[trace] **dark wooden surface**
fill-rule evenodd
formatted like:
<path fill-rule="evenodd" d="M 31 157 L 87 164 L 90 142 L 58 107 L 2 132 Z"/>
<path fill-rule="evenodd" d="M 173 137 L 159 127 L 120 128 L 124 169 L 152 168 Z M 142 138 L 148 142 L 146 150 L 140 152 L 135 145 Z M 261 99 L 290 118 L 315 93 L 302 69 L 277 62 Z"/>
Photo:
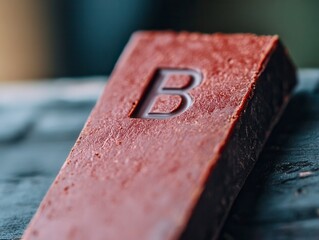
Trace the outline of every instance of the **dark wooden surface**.
<path fill-rule="evenodd" d="M 18 239 L 34 213 L 48 188 L 59 170 L 72 146 L 104 85 L 106 77 L 95 77 L 90 79 L 62 80 L 11 86 L 1 86 L 0 93 L 0 239 Z M 282 118 L 265 147 L 257 164 L 239 195 L 224 226 L 220 239 L 319 239 L 319 81 L 319 70 L 301 70 L 300 84 Z"/>

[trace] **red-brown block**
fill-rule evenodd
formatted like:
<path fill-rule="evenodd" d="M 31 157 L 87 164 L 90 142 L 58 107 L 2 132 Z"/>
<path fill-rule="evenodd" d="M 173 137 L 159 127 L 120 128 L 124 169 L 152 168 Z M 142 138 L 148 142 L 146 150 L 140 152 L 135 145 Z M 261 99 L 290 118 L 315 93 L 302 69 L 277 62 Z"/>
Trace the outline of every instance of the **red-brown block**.
<path fill-rule="evenodd" d="M 294 68 L 277 36 L 257 36 L 249 34 L 235 34 L 231 35 L 217 34 L 209 35 L 193 33 L 155 32 L 140 32 L 134 34 L 116 66 L 104 91 L 89 118 L 75 145 L 24 234 L 23 239 L 85 240 L 89 239 L 126 240 L 144 240 L 207 239 L 216 237 L 234 200 L 256 160 L 270 132 L 288 101 L 292 89 L 296 82 Z"/>

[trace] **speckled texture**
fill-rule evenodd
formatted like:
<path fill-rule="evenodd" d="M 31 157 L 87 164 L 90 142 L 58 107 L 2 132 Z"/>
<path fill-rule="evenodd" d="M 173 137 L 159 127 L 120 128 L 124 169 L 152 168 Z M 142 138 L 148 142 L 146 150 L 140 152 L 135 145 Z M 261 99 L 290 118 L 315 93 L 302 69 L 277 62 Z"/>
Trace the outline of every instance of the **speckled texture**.
<path fill-rule="evenodd" d="M 295 74 L 292 66 L 289 61 L 285 56 L 284 49 L 280 43 L 271 55 L 267 64 L 264 70 L 260 75 L 248 102 L 245 106 L 245 110 L 241 113 L 230 137 L 225 145 L 220 157 L 213 171 L 210 175 L 200 199 L 194 209 L 190 220 L 182 235 L 182 240 L 203 239 L 215 239 L 218 235 L 220 227 L 225 219 L 232 203 L 237 195 L 250 171 L 255 164 L 260 152 L 272 129 L 280 117 L 290 98 L 289 93 L 294 85 L 295 81 Z M 284 79 L 291 79 L 287 81 L 281 81 Z"/>
<path fill-rule="evenodd" d="M 135 33 L 115 69 L 108 85 L 88 120 L 78 140 L 28 228 L 23 239 L 177 239 L 184 229 L 211 173 L 249 100 L 254 92 L 254 88 L 271 55 L 278 45 L 278 37 L 257 37 L 253 35 L 205 35 L 182 33 Z M 198 70 L 203 74 L 203 83 L 189 92 L 195 101 L 191 109 L 177 117 L 166 120 L 150 120 L 130 118 L 129 115 L 148 83 L 152 75 L 158 67 L 187 68 Z M 281 79 L 281 81 L 290 81 L 293 86 L 294 79 Z"/>

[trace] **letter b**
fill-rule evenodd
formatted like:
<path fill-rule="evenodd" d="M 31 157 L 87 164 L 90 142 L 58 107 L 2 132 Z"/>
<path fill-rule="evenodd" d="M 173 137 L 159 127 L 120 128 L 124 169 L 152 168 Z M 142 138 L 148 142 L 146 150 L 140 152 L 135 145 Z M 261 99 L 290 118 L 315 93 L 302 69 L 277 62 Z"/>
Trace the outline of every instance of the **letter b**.
<path fill-rule="evenodd" d="M 157 71 L 150 83 L 144 94 L 136 107 L 133 112 L 131 116 L 135 118 L 154 119 L 167 119 L 181 114 L 191 107 L 193 100 L 189 94 L 188 91 L 196 87 L 201 83 L 202 79 L 202 75 L 196 71 L 188 69 L 174 69 L 162 68 Z M 181 100 L 180 104 L 171 112 L 163 113 L 155 112 L 151 112 L 154 105 L 156 101 L 156 98 L 161 95 L 172 95 L 179 96 Z M 190 81 L 186 86 L 179 88 L 166 88 L 165 84 L 171 75 L 183 75 L 190 76 Z"/>

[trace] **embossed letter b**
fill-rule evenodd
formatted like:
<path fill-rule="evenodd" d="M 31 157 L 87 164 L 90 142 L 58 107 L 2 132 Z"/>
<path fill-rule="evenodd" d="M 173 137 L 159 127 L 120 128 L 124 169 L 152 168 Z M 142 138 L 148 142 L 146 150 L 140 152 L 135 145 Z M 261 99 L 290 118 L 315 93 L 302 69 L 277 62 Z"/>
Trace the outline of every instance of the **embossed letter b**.
<path fill-rule="evenodd" d="M 187 91 L 191 90 L 200 84 L 202 80 L 202 75 L 196 71 L 188 69 L 178 69 L 160 68 L 154 76 L 149 85 L 146 91 L 142 97 L 138 104 L 134 110 L 132 117 L 138 118 L 151 119 L 165 119 L 173 117 L 178 115 L 184 112 L 193 104 L 193 100 Z M 179 105 L 171 112 L 164 113 L 156 112 L 151 112 L 156 100 L 159 95 L 176 95 L 180 97 L 181 101 Z M 190 82 L 186 86 L 179 88 L 168 88 L 164 86 L 168 78 L 173 75 L 185 75 L 190 77 Z"/>

